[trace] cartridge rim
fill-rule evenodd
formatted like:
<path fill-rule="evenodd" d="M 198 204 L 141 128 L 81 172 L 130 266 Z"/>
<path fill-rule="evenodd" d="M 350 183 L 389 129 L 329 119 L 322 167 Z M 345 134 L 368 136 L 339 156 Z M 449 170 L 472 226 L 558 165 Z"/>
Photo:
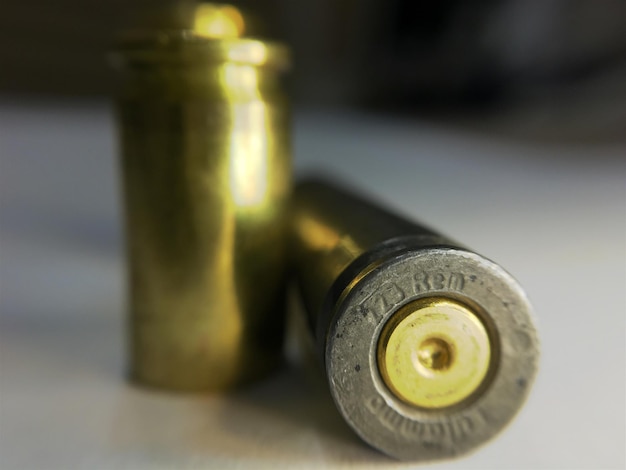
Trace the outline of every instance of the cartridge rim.
<path fill-rule="evenodd" d="M 333 397 L 339 410 L 350 425 L 366 442 L 395 458 L 428 461 L 463 454 L 475 449 L 500 432 L 514 417 L 525 401 L 537 371 L 539 353 L 537 336 L 529 303 L 517 282 L 499 266 L 477 254 L 460 249 L 443 247 L 403 249 L 394 253 L 389 251 L 364 269 L 360 263 L 343 281 L 349 278 L 338 301 L 324 346 L 326 369 Z M 481 319 L 490 335 L 491 355 L 488 372 L 476 390 L 465 399 L 444 408 L 431 408 L 416 406 L 398 397 L 386 383 L 378 367 L 379 340 L 388 321 L 399 309 L 421 299 L 434 297 L 450 299 L 482 314 Z M 373 253 L 367 253 L 370 259 L 377 258 Z"/>

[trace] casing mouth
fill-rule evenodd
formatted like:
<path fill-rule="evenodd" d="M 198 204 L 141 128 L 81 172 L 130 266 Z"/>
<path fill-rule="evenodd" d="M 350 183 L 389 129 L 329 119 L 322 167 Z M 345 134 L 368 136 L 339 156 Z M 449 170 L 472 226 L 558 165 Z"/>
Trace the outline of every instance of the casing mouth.
<path fill-rule="evenodd" d="M 290 61 L 288 48 L 277 42 L 263 40 L 245 34 L 248 20 L 239 9 L 227 4 L 199 3 L 195 4 L 182 4 L 146 13 L 133 27 L 118 34 L 114 41 L 111 58 L 114 66 L 123 66 L 129 63 L 144 64 L 156 63 L 163 64 L 200 65 L 206 63 L 232 63 L 281 69 L 288 68 Z"/>

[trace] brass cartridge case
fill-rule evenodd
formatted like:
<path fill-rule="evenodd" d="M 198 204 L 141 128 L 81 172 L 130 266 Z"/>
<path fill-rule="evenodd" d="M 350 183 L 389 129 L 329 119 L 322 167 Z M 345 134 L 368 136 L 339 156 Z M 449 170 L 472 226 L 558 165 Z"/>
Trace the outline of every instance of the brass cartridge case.
<path fill-rule="evenodd" d="M 291 249 L 298 282 L 308 315 L 308 324 L 336 406 L 347 422 L 367 443 L 391 456 L 401 459 L 427 461 L 462 455 L 487 442 L 509 423 L 524 403 L 536 374 L 539 356 L 538 340 L 529 303 L 519 284 L 498 265 L 426 227 L 412 223 L 368 201 L 320 181 L 308 181 L 296 186 L 292 211 Z"/>
<path fill-rule="evenodd" d="M 175 390 L 223 390 L 258 377 L 273 369 L 280 357 L 282 341 L 286 219 L 285 210 L 291 187 L 291 161 L 287 102 L 279 80 L 288 63 L 287 50 L 281 45 L 240 37 L 245 25 L 239 12 L 231 6 L 202 4 L 172 14 L 170 24 L 158 23 L 121 35 L 112 58 L 120 73 L 117 100 L 125 208 L 129 290 L 130 376 L 141 384 Z"/>

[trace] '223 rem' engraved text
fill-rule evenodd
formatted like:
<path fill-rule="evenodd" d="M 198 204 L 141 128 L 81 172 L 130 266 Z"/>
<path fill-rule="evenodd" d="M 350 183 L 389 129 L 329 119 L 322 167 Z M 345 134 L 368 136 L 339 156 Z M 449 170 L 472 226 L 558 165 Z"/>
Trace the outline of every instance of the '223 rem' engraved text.
<path fill-rule="evenodd" d="M 430 274 L 422 272 L 414 275 L 414 286 L 416 293 L 425 292 L 433 290 L 442 290 L 444 289 L 458 291 L 462 291 L 465 283 L 464 276 L 459 273 L 438 273 Z"/>
<path fill-rule="evenodd" d="M 387 405 L 382 397 L 377 396 L 365 401 L 366 407 L 387 428 L 393 432 L 397 432 L 409 439 L 418 439 L 424 446 L 439 446 L 446 441 L 454 443 L 461 441 L 474 432 L 476 428 L 476 422 L 486 422 L 486 417 L 478 411 L 470 415 L 463 415 L 445 422 L 421 422 L 403 416 Z"/>
<path fill-rule="evenodd" d="M 378 289 L 364 300 L 356 307 L 356 311 L 364 317 L 369 317 L 377 323 L 380 322 L 387 312 L 392 308 L 398 305 L 410 295 L 414 295 L 439 290 L 451 290 L 459 292 L 463 290 L 465 284 L 465 280 L 463 275 L 459 273 L 429 273 L 421 272 L 414 275 L 409 286 L 403 288 L 396 282 L 390 281 L 384 284 Z"/>

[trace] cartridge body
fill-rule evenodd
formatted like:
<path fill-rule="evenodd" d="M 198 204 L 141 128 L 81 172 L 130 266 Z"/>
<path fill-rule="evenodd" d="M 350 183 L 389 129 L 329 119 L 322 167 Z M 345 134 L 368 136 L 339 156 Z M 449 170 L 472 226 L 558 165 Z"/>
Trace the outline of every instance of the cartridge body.
<path fill-rule="evenodd" d="M 462 455 L 486 442 L 510 422 L 525 401 L 536 373 L 539 355 L 537 336 L 527 298 L 515 280 L 496 264 L 425 227 L 413 224 L 368 202 L 325 183 L 310 181 L 299 185 L 294 193 L 291 246 L 299 286 L 308 315 L 309 326 L 337 408 L 349 424 L 366 442 L 391 456 L 401 459 L 427 461 Z"/>
<path fill-rule="evenodd" d="M 223 390 L 263 375 L 276 365 L 281 352 L 286 223 L 285 210 L 291 187 L 291 165 L 287 105 L 278 79 L 287 64 L 286 50 L 281 46 L 239 37 L 214 38 L 194 29 L 193 23 L 187 28 L 152 30 L 127 35 L 119 41 L 114 57 L 120 80 L 117 98 L 126 225 L 129 291 L 130 373 L 133 380 L 146 385 L 176 390 Z M 203 10 L 195 25 L 212 21 Z M 230 19 L 222 14 L 220 28 Z"/>

